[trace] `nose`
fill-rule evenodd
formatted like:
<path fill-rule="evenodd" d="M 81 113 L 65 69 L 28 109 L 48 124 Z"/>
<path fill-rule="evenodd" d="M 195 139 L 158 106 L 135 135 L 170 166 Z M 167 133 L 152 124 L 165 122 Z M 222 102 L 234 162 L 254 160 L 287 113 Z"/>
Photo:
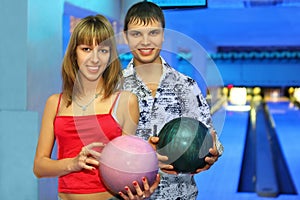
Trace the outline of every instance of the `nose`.
<path fill-rule="evenodd" d="M 95 48 L 92 53 L 91 56 L 91 61 L 95 63 L 98 63 L 100 59 L 99 57 L 99 53 L 97 48 Z"/>
<path fill-rule="evenodd" d="M 145 34 L 143 37 L 142 43 L 143 45 L 147 45 L 151 42 L 150 41 L 147 35 Z"/>

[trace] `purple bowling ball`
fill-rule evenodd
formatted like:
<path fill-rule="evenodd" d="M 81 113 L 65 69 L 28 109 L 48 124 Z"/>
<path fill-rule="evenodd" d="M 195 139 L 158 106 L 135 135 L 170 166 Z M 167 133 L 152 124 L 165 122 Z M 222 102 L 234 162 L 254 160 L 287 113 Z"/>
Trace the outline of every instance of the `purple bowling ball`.
<path fill-rule="evenodd" d="M 103 150 L 101 154 L 99 170 L 100 170 L 100 177 L 103 182 L 109 190 L 116 194 L 121 191 L 126 194 L 127 194 L 124 188 L 126 186 L 130 187 L 131 191 L 135 194 L 135 190 L 133 186 L 133 181 L 137 181 L 142 189 L 143 189 L 142 177 L 146 177 L 150 186 L 153 184 L 156 178 L 156 174 L 158 173 L 158 161 L 156 153 L 150 144 L 146 141 L 136 136 L 121 136 L 114 139 L 107 144 Z"/>

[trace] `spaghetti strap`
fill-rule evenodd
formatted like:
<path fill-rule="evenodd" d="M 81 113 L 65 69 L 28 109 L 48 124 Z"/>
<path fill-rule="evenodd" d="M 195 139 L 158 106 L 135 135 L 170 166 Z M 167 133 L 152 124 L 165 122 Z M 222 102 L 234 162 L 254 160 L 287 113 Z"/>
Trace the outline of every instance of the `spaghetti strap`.
<path fill-rule="evenodd" d="M 56 116 L 57 116 L 59 109 L 62 96 L 62 93 L 60 93 L 60 94 L 57 107 L 56 112 Z"/>
<path fill-rule="evenodd" d="M 119 91 L 110 109 L 109 113 L 110 115 L 119 97 L 120 93 Z"/>

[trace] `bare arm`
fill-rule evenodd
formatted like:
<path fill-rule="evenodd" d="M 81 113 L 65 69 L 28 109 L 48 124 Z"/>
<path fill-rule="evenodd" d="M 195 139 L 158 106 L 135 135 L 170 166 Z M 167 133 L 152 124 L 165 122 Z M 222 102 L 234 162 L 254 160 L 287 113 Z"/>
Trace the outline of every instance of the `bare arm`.
<path fill-rule="evenodd" d="M 139 119 L 139 112 L 138 101 L 137 96 L 129 92 L 123 92 L 123 101 L 121 101 L 122 105 L 119 105 L 122 112 L 122 117 L 120 121 L 122 121 L 122 124 L 123 134 L 131 135 L 135 135 Z M 128 186 L 125 186 L 126 190 L 127 190 L 127 194 L 125 194 L 121 192 L 119 194 L 122 198 L 126 200 L 133 199 L 139 200 L 140 199 L 144 199 L 143 195 L 144 196 L 147 197 L 151 196 L 158 186 L 160 181 L 160 177 L 158 173 L 157 176 L 154 182 L 151 186 L 148 184 L 148 181 L 145 177 L 142 181 L 144 190 L 143 191 L 139 184 L 135 181 L 133 185 L 136 191 L 137 195 L 134 195 Z"/>
<path fill-rule="evenodd" d="M 137 96 L 129 92 L 125 91 L 123 91 L 121 95 L 121 100 L 119 104 L 118 112 L 118 116 L 120 116 L 120 118 L 119 120 L 121 124 L 123 132 L 123 134 L 130 135 L 135 135 L 139 119 L 139 108 Z"/>

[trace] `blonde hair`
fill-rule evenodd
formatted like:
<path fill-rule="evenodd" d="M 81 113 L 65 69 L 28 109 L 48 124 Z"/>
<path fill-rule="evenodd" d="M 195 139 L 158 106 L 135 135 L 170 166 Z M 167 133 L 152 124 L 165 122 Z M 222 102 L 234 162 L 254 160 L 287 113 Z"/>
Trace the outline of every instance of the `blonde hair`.
<path fill-rule="evenodd" d="M 62 88 L 64 97 L 67 102 L 68 107 L 72 102 L 72 95 L 74 88 L 76 80 L 79 67 L 76 60 L 76 50 L 77 46 L 82 44 L 91 45 L 93 44 L 93 40 L 95 40 L 97 44 L 105 45 L 110 47 L 110 57 L 107 68 L 102 75 L 103 79 L 103 97 L 106 98 L 108 97 L 117 89 L 118 85 L 121 81 L 122 73 L 121 64 L 118 56 L 116 44 L 114 36 L 114 32 L 111 24 L 105 16 L 99 15 L 94 16 L 89 16 L 81 19 L 75 27 L 71 35 L 69 42 L 62 64 L 62 79 L 63 83 Z"/>

